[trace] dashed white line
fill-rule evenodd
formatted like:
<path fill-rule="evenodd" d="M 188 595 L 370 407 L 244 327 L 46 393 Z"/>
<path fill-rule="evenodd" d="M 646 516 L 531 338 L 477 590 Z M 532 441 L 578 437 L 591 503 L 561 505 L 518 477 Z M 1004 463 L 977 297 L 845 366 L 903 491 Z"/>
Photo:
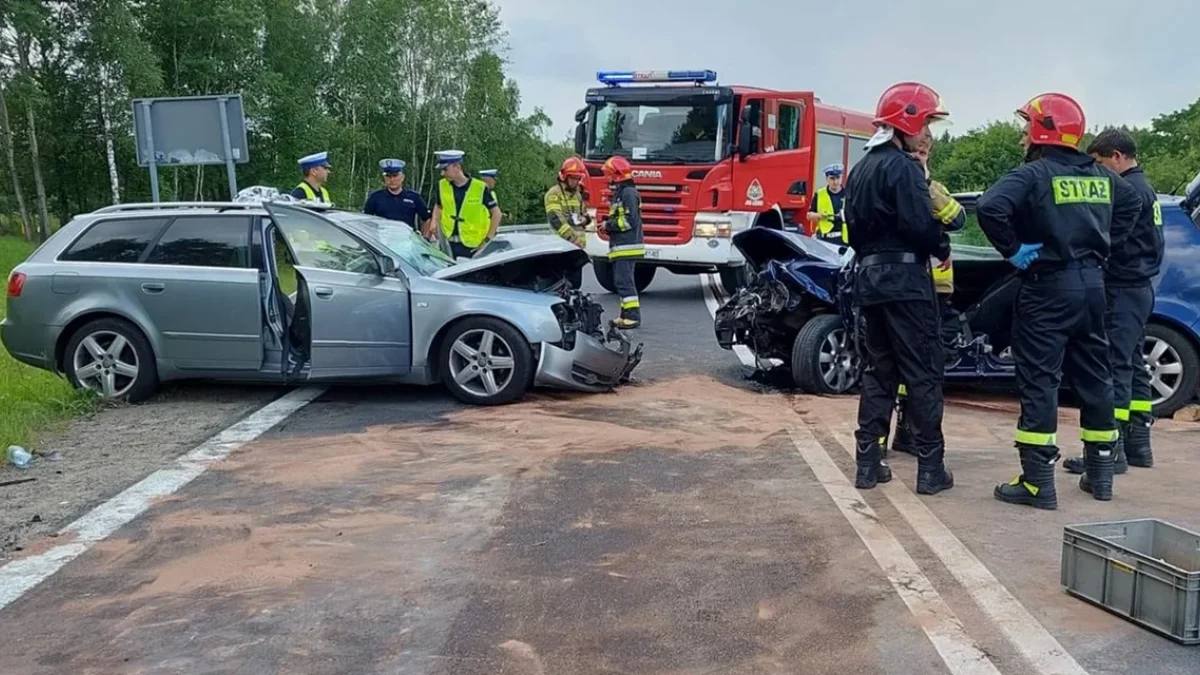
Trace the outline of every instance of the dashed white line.
<path fill-rule="evenodd" d="M 884 494 L 909 525 L 942 562 L 955 579 L 961 584 L 986 616 L 1001 628 L 1007 640 L 1016 647 L 1040 675 L 1089 675 L 1086 671 L 1049 632 L 960 540 L 916 496 L 903 482 L 896 478 L 881 487 Z M 721 304 L 715 275 L 706 274 L 701 276 L 703 291 L 710 314 L 714 317 Z M 754 355 L 739 344 L 734 350 L 745 365 L 754 368 Z M 834 435 L 845 451 L 853 457 L 854 442 L 846 435 L 835 431 Z M 888 555 L 899 554 L 912 561 L 897 541 L 896 548 Z M 847 487 L 853 489 L 837 467 L 832 466 Z M 881 529 L 887 538 L 893 537 L 882 525 L 871 523 Z M 877 560 L 887 573 L 889 568 L 876 556 Z M 855 494 L 856 502 L 865 505 Z M 826 459 L 832 460 L 821 450 Z"/>
<path fill-rule="evenodd" d="M 899 542 L 878 518 L 807 428 L 799 427 L 788 430 L 794 446 L 884 572 L 892 586 L 913 615 L 953 675 L 1001 675 L 999 670 L 969 636 L 961 622 Z"/>
<path fill-rule="evenodd" d="M 968 592 L 985 615 L 1000 627 L 1006 637 L 1042 675 L 1088 675 L 1086 671 L 1047 630 L 949 529 L 897 476 L 889 483 L 881 486 L 883 493 L 915 532 L 938 557 L 954 577 Z M 854 443 L 848 435 L 834 431 L 834 437 L 847 453 L 853 456 Z"/>
<path fill-rule="evenodd" d="M 290 392 L 222 431 L 177 460 L 174 466 L 156 471 L 59 531 L 60 536 L 69 537 L 70 541 L 39 554 L 13 561 L 0 568 L 0 611 L 103 539 L 150 508 L 155 500 L 175 492 L 205 472 L 212 464 L 225 458 L 308 404 L 323 392 L 323 388 L 302 388 Z"/>

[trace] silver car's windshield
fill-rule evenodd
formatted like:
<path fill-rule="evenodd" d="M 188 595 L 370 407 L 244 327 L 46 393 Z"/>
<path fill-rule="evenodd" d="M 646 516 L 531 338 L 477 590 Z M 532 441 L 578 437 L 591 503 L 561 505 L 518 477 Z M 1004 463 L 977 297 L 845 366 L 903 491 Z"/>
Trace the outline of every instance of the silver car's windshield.
<path fill-rule="evenodd" d="M 455 262 L 438 248 L 429 242 L 406 223 L 368 216 L 343 220 L 345 224 L 369 236 L 389 252 L 423 275 L 428 276 L 439 270 L 454 266 Z"/>

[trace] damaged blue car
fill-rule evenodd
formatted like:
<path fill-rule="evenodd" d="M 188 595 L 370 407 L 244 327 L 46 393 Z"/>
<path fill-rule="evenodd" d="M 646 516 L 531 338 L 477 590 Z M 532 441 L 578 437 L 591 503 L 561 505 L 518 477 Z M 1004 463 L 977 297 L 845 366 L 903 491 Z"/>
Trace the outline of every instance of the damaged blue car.
<path fill-rule="evenodd" d="M 718 342 L 726 350 L 742 344 L 755 355 L 760 372 L 784 368 L 799 389 L 812 394 L 835 395 L 853 393 L 858 383 L 863 363 L 852 332 L 845 329 L 854 322 L 852 304 L 846 291 L 849 255 L 839 247 L 790 231 L 756 227 L 734 235 L 733 244 L 743 253 L 752 271 L 748 282 L 716 311 L 714 329 Z M 1154 413 L 1169 416 L 1195 398 L 1200 377 L 1200 187 L 1193 188 L 1191 199 L 1160 195 L 1167 252 L 1161 271 L 1155 282 L 1157 301 L 1145 337 L 1144 352 L 1152 373 Z M 1021 282 L 1012 266 L 990 247 L 970 244 L 972 230 L 979 241 L 974 208 L 979 192 L 954 195 L 968 212 L 968 222 L 962 233 L 953 235 L 954 287 L 950 310 L 944 317 L 942 340 L 947 355 L 945 375 L 948 381 L 999 381 L 1016 378 L 1010 351 L 1013 303 Z"/>

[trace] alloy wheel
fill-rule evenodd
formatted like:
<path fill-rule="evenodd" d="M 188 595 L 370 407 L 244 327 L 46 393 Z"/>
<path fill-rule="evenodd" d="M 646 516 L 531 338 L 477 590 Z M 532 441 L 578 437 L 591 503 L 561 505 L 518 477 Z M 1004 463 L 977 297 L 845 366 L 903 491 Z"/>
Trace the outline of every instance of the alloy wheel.
<path fill-rule="evenodd" d="M 830 332 L 822 342 L 819 353 L 820 371 L 822 378 L 828 387 L 836 393 L 846 393 L 856 382 L 859 370 L 860 360 L 858 356 L 847 343 L 848 332 L 843 329 L 839 328 Z"/>
<path fill-rule="evenodd" d="M 114 331 L 101 330 L 90 334 L 80 342 L 72 356 L 72 360 L 75 376 L 82 387 L 95 392 L 106 398 L 118 398 L 126 394 L 133 386 L 140 372 L 138 355 L 132 344 L 122 335 Z"/>
<path fill-rule="evenodd" d="M 515 373 L 515 363 L 511 345 L 499 334 L 487 329 L 474 329 L 465 332 L 456 339 L 450 350 L 449 366 L 452 377 L 460 387 L 471 394 L 482 398 L 495 395 L 508 387 Z"/>

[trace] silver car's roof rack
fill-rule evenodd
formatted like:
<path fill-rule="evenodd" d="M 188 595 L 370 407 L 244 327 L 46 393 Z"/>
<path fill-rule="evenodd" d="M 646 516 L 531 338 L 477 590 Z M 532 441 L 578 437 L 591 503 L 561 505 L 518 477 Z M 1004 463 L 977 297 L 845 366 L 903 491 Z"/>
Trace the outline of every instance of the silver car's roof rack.
<path fill-rule="evenodd" d="M 234 210 L 260 209 L 264 208 L 264 202 L 227 202 L 205 201 L 189 201 L 187 202 L 159 202 L 118 204 L 103 207 L 92 212 L 96 214 L 132 211 L 163 210 L 170 210 L 196 208 L 201 209 L 213 209 L 221 211 Z M 319 210 L 326 210 L 335 208 L 327 205 L 302 202 L 279 202 L 310 209 Z"/>

